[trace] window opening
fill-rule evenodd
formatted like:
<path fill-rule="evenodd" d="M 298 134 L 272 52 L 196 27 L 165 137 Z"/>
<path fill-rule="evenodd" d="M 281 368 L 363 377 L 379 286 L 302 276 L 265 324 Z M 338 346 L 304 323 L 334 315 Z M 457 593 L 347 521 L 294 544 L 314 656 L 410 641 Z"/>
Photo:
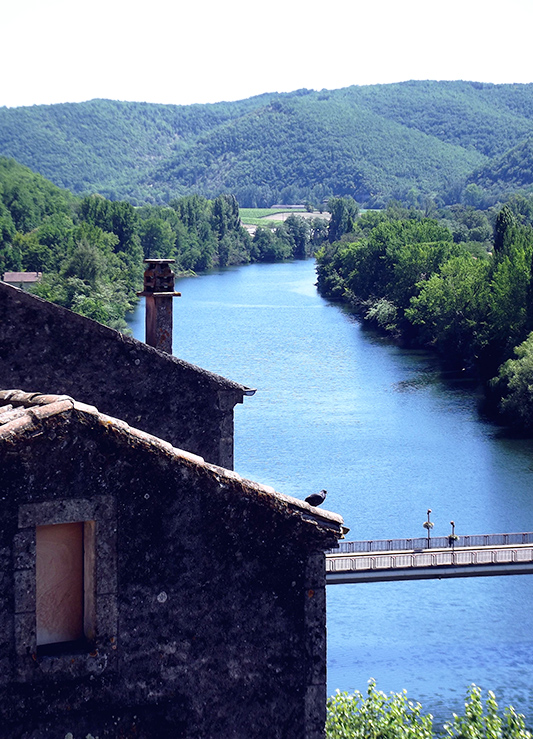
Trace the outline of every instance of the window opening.
<path fill-rule="evenodd" d="M 87 647 L 94 638 L 95 611 L 94 578 L 95 549 L 94 544 L 94 521 L 78 522 L 36 526 L 36 635 L 38 651 L 42 653 L 64 651 L 65 647 Z"/>

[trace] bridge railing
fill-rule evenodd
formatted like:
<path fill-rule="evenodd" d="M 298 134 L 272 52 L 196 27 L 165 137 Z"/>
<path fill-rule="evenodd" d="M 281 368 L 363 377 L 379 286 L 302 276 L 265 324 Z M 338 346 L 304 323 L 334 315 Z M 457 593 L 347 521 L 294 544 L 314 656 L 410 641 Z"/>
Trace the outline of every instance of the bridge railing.
<path fill-rule="evenodd" d="M 421 550 L 466 547 L 488 547 L 533 544 L 533 532 L 459 536 L 455 539 L 449 536 L 430 537 L 429 542 L 427 537 L 357 541 L 339 542 L 339 549 L 331 550 L 331 554 L 346 553 L 380 552 L 404 550 Z"/>
<path fill-rule="evenodd" d="M 428 551 L 420 553 L 415 552 L 408 554 L 377 554 L 370 556 L 343 556 L 337 552 L 334 556 L 326 558 L 326 572 L 343 572 L 368 570 L 401 569 L 447 566 L 504 564 L 533 562 L 533 548 L 522 548 L 524 549 L 475 550 L 435 552 Z"/>

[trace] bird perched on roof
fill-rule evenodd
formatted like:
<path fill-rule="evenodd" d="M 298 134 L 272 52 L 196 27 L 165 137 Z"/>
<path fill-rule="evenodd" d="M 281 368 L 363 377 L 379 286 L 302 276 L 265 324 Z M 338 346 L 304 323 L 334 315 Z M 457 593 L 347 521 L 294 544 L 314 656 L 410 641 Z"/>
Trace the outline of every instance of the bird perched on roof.
<path fill-rule="evenodd" d="M 312 506 L 318 506 L 322 504 L 326 498 L 327 492 L 324 488 L 318 493 L 314 493 L 309 496 L 304 501 L 308 503 Z"/>

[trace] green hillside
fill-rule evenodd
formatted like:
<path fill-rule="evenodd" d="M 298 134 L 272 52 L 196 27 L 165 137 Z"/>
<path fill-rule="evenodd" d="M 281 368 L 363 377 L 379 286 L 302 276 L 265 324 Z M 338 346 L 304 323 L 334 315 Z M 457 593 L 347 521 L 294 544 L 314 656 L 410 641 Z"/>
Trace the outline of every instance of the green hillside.
<path fill-rule="evenodd" d="M 474 150 L 487 157 L 499 156 L 533 132 L 533 85 L 508 84 L 504 85 L 457 81 L 412 81 L 403 83 L 346 88 L 343 93 L 357 103 L 390 120 L 438 139 L 443 142 Z"/>
<path fill-rule="evenodd" d="M 7 219 L 7 210 L 16 230 L 23 232 L 36 228 L 47 217 L 58 213 L 70 215 L 77 199 L 68 192 L 54 185 L 42 176 L 12 160 L 0 157 L 0 208 L 6 209 L 0 211 Z"/>
<path fill-rule="evenodd" d="M 312 94 L 304 97 L 274 101 L 202 135 L 168 161 L 156 168 L 155 179 L 161 183 L 177 183 L 212 196 L 221 190 L 233 192 L 241 204 L 266 205 L 275 202 L 299 202 L 309 199 L 319 202 L 332 194 L 349 195 L 361 202 L 404 196 L 413 185 L 423 192 L 432 195 L 443 190 L 451 179 L 464 176 L 486 159 L 475 151 L 462 149 L 396 123 L 339 97 L 323 100 Z"/>
<path fill-rule="evenodd" d="M 246 108 L 246 104 L 189 106 L 171 106 L 98 100 L 83 103 L 13 108 L 0 108 L 0 154 L 14 159 L 39 172 L 56 184 L 79 194 L 97 192 L 114 199 L 124 196 L 144 202 L 156 201 L 150 194 L 150 187 L 145 185 L 139 193 L 137 182 L 145 178 L 158 162 L 168 159 L 183 143 L 242 113 Z M 183 194 L 177 189 L 172 192 L 172 196 Z"/>
<path fill-rule="evenodd" d="M 533 85 L 495 85 L 466 82 L 417 82 L 353 87 L 330 91 L 301 90 L 286 94 L 270 93 L 241 101 L 206 105 L 179 106 L 97 100 L 82 103 L 0 109 L 0 154 L 15 159 L 76 194 L 98 192 L 111 199 L 126 199 L 135 204 L 167 204 L 172 198 L 194 193 L 213 198 L 224 192 L 234 192 L 242 206 L 269 206 L 275 202 L 321 201 L 331 195 L 351 196 L 368 205 L 382 205 L 392 198 L 421 203 L 429 196 L 448 202 L 457 201 L 469 177 L 533 136 Z"/>
<path fill-rule="evenodd" d="M 503 155 L 492 160 L 485 166 L 475 172 L 468 178 L 468 182 L 476 185 L 489 192 L 495 192 L 499 194 L 512 192 L 518 190 L 533 191 L 533 137 L 530 137 Z"/>

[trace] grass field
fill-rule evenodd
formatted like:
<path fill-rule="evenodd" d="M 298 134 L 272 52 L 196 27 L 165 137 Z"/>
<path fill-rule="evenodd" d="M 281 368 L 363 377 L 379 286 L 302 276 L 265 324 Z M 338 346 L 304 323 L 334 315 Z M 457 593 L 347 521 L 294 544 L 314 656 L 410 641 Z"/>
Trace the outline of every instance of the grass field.
<path fill-rule="evenodd" d="M 268 217 L 280 213 L 288 212 L 288 209 L 249 208 L 240 208 L 239 211 L 242 223 L 246 225 L 269 225 L 269 221 Z M 290 212 L 294 212 L 296 213 L 301 212 L 290 209 Z"/>

